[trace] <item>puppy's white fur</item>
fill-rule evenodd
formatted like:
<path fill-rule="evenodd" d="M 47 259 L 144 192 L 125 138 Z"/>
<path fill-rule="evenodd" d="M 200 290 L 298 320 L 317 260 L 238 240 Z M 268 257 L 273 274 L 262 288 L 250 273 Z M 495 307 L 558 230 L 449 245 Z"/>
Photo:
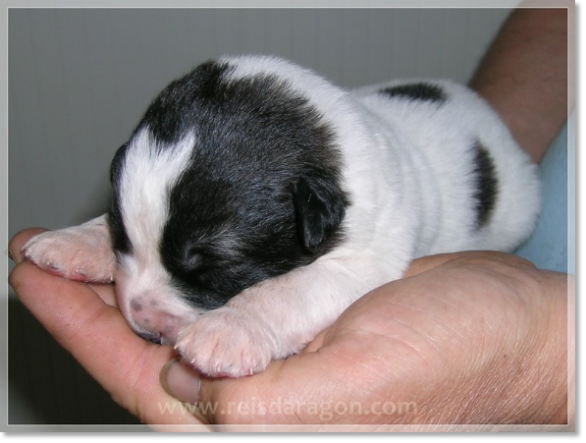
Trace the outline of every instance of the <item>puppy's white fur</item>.
<path fill-rule="evenodd" d="M 195 134 L 190 133 L 181 140 L 173 150 L 164 149 L 156 144 L 148 131 L 143 130 L 134 138 L 125 155 L 125 165 L 120 182 L 120 206 L 125 223 L 133 228 L 127 232 L 134 251 L 131 255 L 120 255 L 118 270 L 116 274 L 117 293 L 125 295 L 118 297 L 119 307 L 135 331 L 145 333 L 155 329 L 161 332 L 163 337 L 175 337 L 185 321 L 193 320 L 197 315 L 171 284 L 172 277 L 162 265 L 159 249 L 159 241 L 152 241 L 160 238 L 168 216 L 169 193 L 181 176 L 187 165 L 195 143 Z M 152 315 L 151 311 L 156 311 L 158 315 Z"/>
<path fill-rule="evenodd" d="M 168 212 L 168 193 L 181 174 L 198 135 L 194 133 L 183 139 L 172 157 L 154 145 L 146 129 L 136 140 L 125 160 L 135 173 L 121 180 L 122 211 L 136 252 L 131 256 L 121 256 L 116 267 L 108 241 L 110 236 L 102 218 L 76 228 L 44 234 L 31 240 L 24 248 L 27 257 L 38 265 L 72 279 L 108 281 L 114 274 L 120 308 L 135 331 L 159 330 L 193 366 L 210 375 L 241 376 L 264 369 L 271 360 L 297 352 L 321 330 L 333 322 L 353 301 L 377 286 L 401 277 L 411 260 L 422 255 L 472 249 L 511 250 L 530 234 L 539 206 L 538 183 L 534 166 L 516 145 L 505 126 L 487 104 L 470 91 L 454 83 L 434 81 L 450 98 L 439 106 L 430 102 L 392 99 L 377 91 L 402 83 L 393 82 L 346 92 L 310 71 L 276 58 L 247 56 L 222 59 L 236 68 L 229 74 L 233 80 L 261 74 L 275 74 L 314 106 L 332 128 L 342 160 L 342 186 L 352 202 L 343 221 L 345 242 L 311 264 L 253 286 L 230 300 L 224 307 L 203 313 L 189 306 L 170 285 L 170 277 L 162 266 L 157 247 Z M 476 229 L 477 210 L 470 204 L 477 189 L 473 145 L 480 139 L 496 166 L 499 192 L 488 223 Z M 97 248 L 90 251 L 86 237 L 97 239 Z"/>

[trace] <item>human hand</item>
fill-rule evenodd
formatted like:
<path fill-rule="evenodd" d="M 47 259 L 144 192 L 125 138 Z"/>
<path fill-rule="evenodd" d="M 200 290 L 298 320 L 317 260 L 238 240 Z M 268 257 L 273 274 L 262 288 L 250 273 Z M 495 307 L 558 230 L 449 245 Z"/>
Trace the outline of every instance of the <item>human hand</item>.
<path fill-rule="evenodd" d="M 414 261 L 404 279 L 384 285 L 359 299 L 329 328 L 321 333 L 302 354 L 274 363 L 263 373 L 244 379 L 198 380 L 190 370 L 178 364 L 171 367 L 165 378 L 175 396 L 192 405 L 196 404 L 210 422 L 224 423 L 431 424 L 502 424 L 567 423 L 567 275 L 537 270 L 528 262 L 510 255 L 492 252 L 469 252 L 428 257 Z"/>
<path fill-rule="evenodd" d="M 144 423 L 173 424 L 196 424 L 201 423 L 191 415 L 169 413 L 160 415 L 158 404 L 172 404 L 173 400 L 163 390 L 159 381 L 159 371 L 174 355 L 172 347 L 155 345 L 140 338 L 131 330 L 117 307 L 113 285 L 95 285 L 72 281 L 47 273 L 24 259 L 21 249 L 28 239 L 44 230 L 38 229 L 27 229 L 14 236 L 9 245 L 10 255 L 17 264 L 10 276 L 10 283 L 21 301 L 49 332 L 110 394 L 115 401 L 135 415 Z"/>
<path fill-rule="evenodd" d="M 509 255 L 487 252 L 458 253 L 423 258 L 414 262 L 405 278 L 378 288 L 354 303 L 334 324 L 319 335 L 302 354 L 273 362 L 265 372 L 241 379 L 205 379 L 179 363 L 164 365 L 174 356 L 171 348 L 145 342 L 133 334 L 116 308 L 112 286 L 90 286 L 52 276 L 21 260 L 20 247 L 34 232 L 27 229 L 13 238 L 9 249 L 18 264 L 9 280 L 23 302 L 65 348 L 108 390 L 115 400 L 146 423 L 154 424 L 239 423 L 320 424 L 447 423 L 565 423 L 567 415 L 567 279 L 565 275 L 536 270 L 530 263 Z M 167 389 L 188 406 L 167 395 L 159 383 L 159 371 L 165 366 L 161 377 Z"/>

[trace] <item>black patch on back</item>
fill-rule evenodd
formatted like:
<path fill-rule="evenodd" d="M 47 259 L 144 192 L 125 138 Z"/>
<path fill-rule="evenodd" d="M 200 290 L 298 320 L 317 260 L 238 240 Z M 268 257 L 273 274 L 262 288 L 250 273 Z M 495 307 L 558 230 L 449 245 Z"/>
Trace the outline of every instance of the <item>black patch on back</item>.
<path fill-rule="evenodd" d="M 153 100 L 134 134 L 146 126 L 163 149 L 170 149 L 190 131 L 194 131 L 196 139 L 190 164 L 170 193 L 168 218 L 159 247 L 163 265 L 173 277 L 173 283 L 197 308 L 212 309 L 221 306 L 243 290 L 263 280 L 284 274 L 297 267 L 307 265 L 336 246 L 344 238 L 340 225 L 349 201 L 340 186 L 340 157 L 333 144 L 332 130 L 305 98 L 293 92 L 286 83 L 272 75 L 259 75 L 229 81 L 230 65 L 209 61 L 168 86 Z"/>
<path fill-rule="evenodd" d="M 498 183 L 495 165 L 489 153 L 478 140 L 474 146 L 475 157 L 474 160 L 474 173 L 476 177 L 476 190 L 474 197 L 476 201 L 477 223 L 478 228 L 483 227 L 488 221 L 495 206 L 498 193 Z"/>
<path fill-rule="evenodd" d="M 447 100 L 445 93 L 441 87 L 427 83 L 421 82 L 419 83 L 407 84 L 381 89 L 380 92 L 391 97 L 405 98 L 411 100 L 434 102 L 441 104 Z"/>

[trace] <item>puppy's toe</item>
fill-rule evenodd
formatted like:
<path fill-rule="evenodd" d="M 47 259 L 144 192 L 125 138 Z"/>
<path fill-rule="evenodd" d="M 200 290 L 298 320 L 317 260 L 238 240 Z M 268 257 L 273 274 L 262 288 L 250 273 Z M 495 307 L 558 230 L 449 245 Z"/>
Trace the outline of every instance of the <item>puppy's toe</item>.
<path fill-rule="evenodd" d="M 231 308 L 224 307 L 205 314 L 194 323 L 184 328 L 180 333 L 175 346 L 184 359 L 203 373 L 213 377 L 239 377 L 253 374 L 264 370 L 272 360 L 274 344 L 271 338 L 258 322 Z"/>
<path fill-rule="evenodd" d="M 99 282 L 113 282 L 113 273 L 115 266 L 115 257 L 112 251 L 103 245 L 99 244 L 98 240 L 87 236 L 77 234 L 72 228 L 62 230 L 46 232 L 32 238 L 23 246 L 23 251 L 26 258 L 47 272 L 64 277 L 71 280 Z"/>

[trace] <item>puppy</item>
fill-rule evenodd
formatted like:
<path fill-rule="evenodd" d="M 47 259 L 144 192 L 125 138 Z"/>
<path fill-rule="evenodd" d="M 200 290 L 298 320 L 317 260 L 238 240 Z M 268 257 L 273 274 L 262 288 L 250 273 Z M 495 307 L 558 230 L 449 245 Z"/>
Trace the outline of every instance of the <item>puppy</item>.
<path fill-rule="evenodd" d="M 338 88 L 311 71 L 274 57 L 242 56 L 207 62 L 165 88 L 154 100 L 128 141 L 117 152 L 111 166 L 112 202 L 109 213 L 79 226 L 38 235 L 23 246 L 26 257 L 41 268 L 69 279 L 96 282 L 115 282 L 118 306 L 132 329 L 147 340 L 174 345 L 183 358 L 208 376 L 242 376 L 263 370 L 271 361 L 300 351 L 318 332 L 332 323 L 351 303 L 374 288 L 401 277 L 411 260 L 422 255 L 474 249 L 511 250 L 530 235 L 539 207 L 537 171 L 490 107 L 467 88 L 447 81 L 420 81 L 394 82 L 348 91 Z"/>

